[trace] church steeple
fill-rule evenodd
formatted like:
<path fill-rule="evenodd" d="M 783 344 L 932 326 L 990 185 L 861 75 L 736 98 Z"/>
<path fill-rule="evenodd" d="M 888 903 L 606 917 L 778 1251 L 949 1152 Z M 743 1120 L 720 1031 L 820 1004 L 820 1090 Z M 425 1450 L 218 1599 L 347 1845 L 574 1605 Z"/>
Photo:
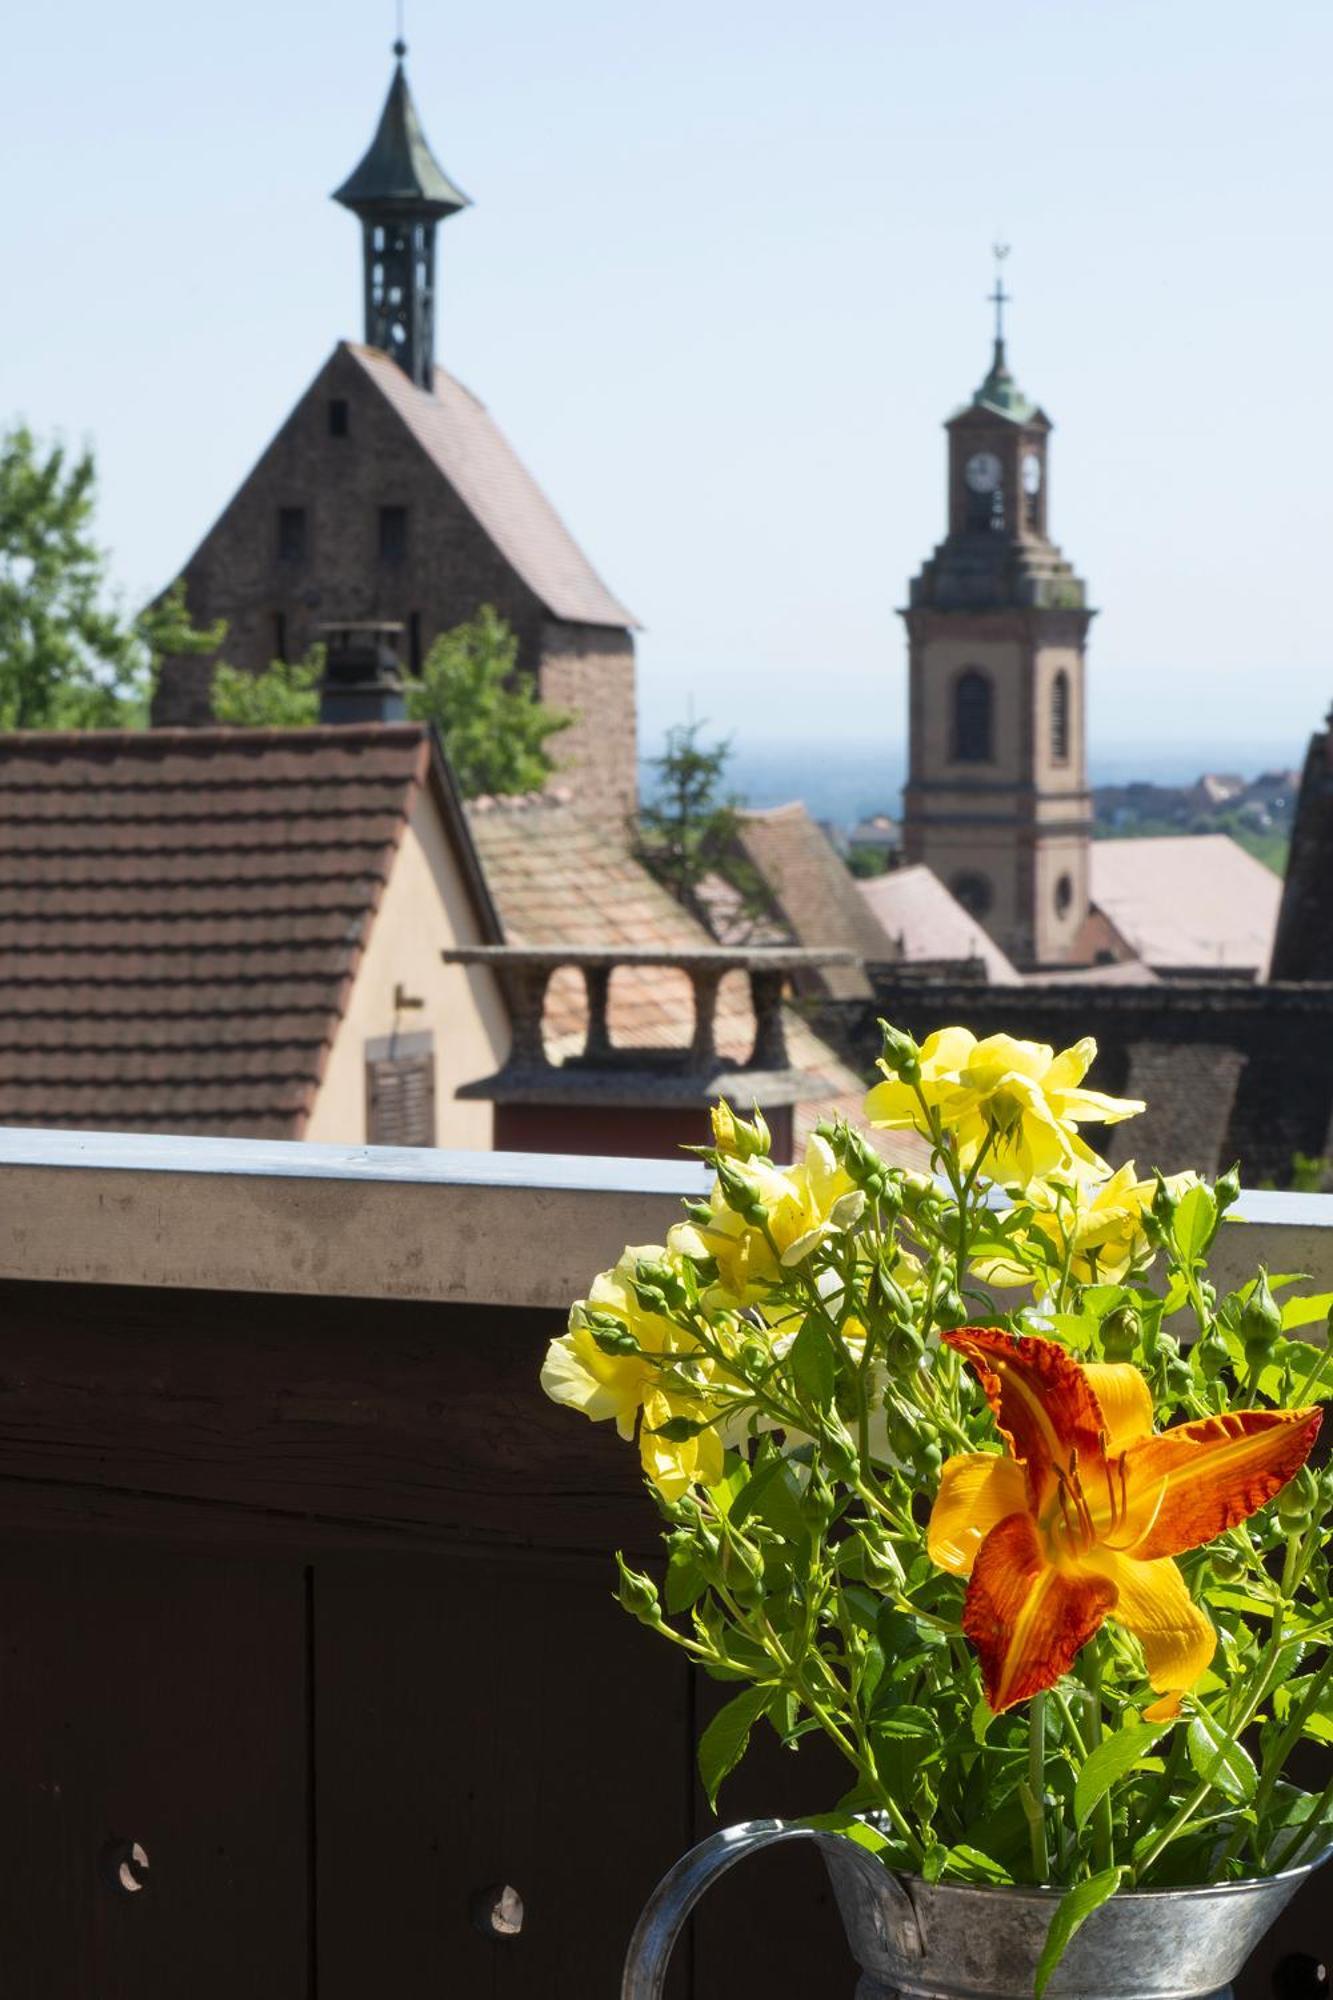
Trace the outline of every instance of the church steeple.
<path fill-rule="evenodd" d="M 1088 906 L 1090 808 L 1084 742 L 1084 649 L 1091 616 L 1083 583 L 1048 534 L 1046 473 L 1051 422 L 1019 389 L 1005 355 L 1003 247 L 997 247 L 994 342 L 990 370 L 970 401 L 948 421 L 948 531 L 911 583 L 909 600 L 910 768 L 905 797 L 905 846 L 909 860 L 925 862 L 1020 967 L 1069 963 L 1082 948 Z"/>
<path fill-rule="evenodd" d="M 376 133 L 365 156 L 332 197 L 362 220 L 366 343 L 389 353 L 420 388 L 434 391 L 434 281 L 436 224 L 469 205 L 469 198 L 451 182 L 435 158 L 423 132 L 403 67 L 407 47 L 401 39 L 394 43 L 395 71 Z"/>

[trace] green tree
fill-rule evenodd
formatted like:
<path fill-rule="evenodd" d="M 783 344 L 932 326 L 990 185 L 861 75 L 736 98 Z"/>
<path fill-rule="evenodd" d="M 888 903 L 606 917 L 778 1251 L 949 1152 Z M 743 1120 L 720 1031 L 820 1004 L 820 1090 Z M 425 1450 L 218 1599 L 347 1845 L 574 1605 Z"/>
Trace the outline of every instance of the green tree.
<path fill-rule="evenodd" d="M 407 707 L 411 718 L 436 725 L 465 797 L 539 790 L 556 767 L 547 742 L 574 721 L 572 715 L 543 704 L 531 676 L 518 670 L 518 640 L 505 620 L 489 605 L 483 605 L 473 618 L 440 635 L 428 651 L 420 679 L 407 687 Z"/>
<path fill-rule="evenodd" d="M 319 690 L 324 671 L 325 649 L 317 644 L 301 660 L 290 662 L 276 660 L 260 673 L 251 673 L 220 662 L 215 671 L 210 690 L 211 711 L 215 721 L 232 726 L 282 728 L 308 726 L 318 722 L 320 703 Z"/>
<path fill-rule="evenodd" d="M 135 617 L 126 617 L 109 596 L 106 556 L 93 538 L 97 468 L 88 448 L 72 459 L 61 443 L 43 447 L 23 424 L 0 438 L 0 728 L 15 729 L 144 726 L 159 663 L 166 655 L 214 652 L 225 634 L 225 623 L 203 630 L 192 625 L 180 584 Z"/>
<path fill-rule="evenodd" d="M 668 730 L 662 755 L 650 761 L 656 779 L 637 818 L 637 854 L 649 871 L 706 929 L 716 929 L 715 914 L 702 892 L 706 882 L 722 881 L 732 892 L 725 918 L 731 938 L 769 910 L 763 878 L 745 855 L 740 836 L 739 800 L 723 791 L 723 778 L 733 749 L 729 738 L 706 747 L 700 740 L 703 722 L 689 722 Z"/>

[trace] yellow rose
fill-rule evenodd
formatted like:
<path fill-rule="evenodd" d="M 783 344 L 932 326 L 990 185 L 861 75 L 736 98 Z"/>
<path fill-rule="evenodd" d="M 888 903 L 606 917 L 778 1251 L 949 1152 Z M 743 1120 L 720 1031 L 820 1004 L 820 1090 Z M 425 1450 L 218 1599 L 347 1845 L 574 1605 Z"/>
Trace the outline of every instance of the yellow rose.
<path fill-rule="evenodd" d="M 892 1075 L 869 1092 L 864 1109 L 872 1124 L 885 1129 L 913 1129 L 932 1136 L 926 1106 L 936 1111 L 946 1134 L 952 1137 L 960 1166 L 966 1172 L 984 1155 L 984 1171 L 992 1181 L 1023 1186 L 1059 1173 L 1108 1175 L 1109 1169 L 1082 1139 L 1077 1128 L 1084 1123 L 1116 1123 L 1145 1109 L 1141 1101 L 1116 1099 L 1081 1086 L 1096 1053 L 1096 1043 L 1088 1037 L 1057 1055 L 1051 1047 L 997 1034 L 980 1041 L 968 1030 L 955 1027 L 936 1032 L 922 1045 L 917 1089 Z"/>

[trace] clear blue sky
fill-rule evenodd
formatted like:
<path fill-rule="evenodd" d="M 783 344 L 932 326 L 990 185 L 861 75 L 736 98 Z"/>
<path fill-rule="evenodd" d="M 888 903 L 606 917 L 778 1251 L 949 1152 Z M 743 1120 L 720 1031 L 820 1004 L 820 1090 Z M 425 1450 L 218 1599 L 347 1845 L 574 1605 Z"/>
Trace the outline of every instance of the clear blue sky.
<path fill-rule="evenodd" d="M 409 0 L 410 75 L 433 147 L 477 207 L 443 229 L 441 356 L 487 403 L 613 587 L 644 620 L 641 685 L 646 744 L 688 708 L 749 738 L 899 737 L 903 723 L 902 643 L 894 609 L 942 526 L 943 419 L 985 373 L 990 240 L 1010 240 L 1011 356 L 1021 383 L 1056 419 L 1051 485 L 1054 533 L 1093 585 L 1092 727 L 1098 743 L 1297 748 L 1333 698 L 1333 596 L 1329 593 L 1331 240 L 1327 91 L 1333 68 L 1333 10 L 1318 0 L 1009 0 L 827 0 L 491 1 L 484 7 Z M 192 9 L 162 0 L 50 0 L 8 12 L 5 39 L 0 416 L 96 443 L 103 477 L 102 533 L 127 596 L 155 589 L 180 565 L 339 335 L 360 335 L 357 229 L 326 197 L 367 144 L 389 79 L 392 0 L 243 0 Z"/>

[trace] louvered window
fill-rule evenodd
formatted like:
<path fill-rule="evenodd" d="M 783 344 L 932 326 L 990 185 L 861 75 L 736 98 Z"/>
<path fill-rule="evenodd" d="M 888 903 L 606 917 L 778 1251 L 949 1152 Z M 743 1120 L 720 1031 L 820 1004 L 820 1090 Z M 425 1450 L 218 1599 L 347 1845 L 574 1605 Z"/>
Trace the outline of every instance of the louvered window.
<path fill-rule="evenodd" d="M 432 1034 L 428 1032 L 379 1038 L 366 1043 L 367 1143 L 374 1145 L 431 1147 L 435 1144 L 435 1060 Z"/>

